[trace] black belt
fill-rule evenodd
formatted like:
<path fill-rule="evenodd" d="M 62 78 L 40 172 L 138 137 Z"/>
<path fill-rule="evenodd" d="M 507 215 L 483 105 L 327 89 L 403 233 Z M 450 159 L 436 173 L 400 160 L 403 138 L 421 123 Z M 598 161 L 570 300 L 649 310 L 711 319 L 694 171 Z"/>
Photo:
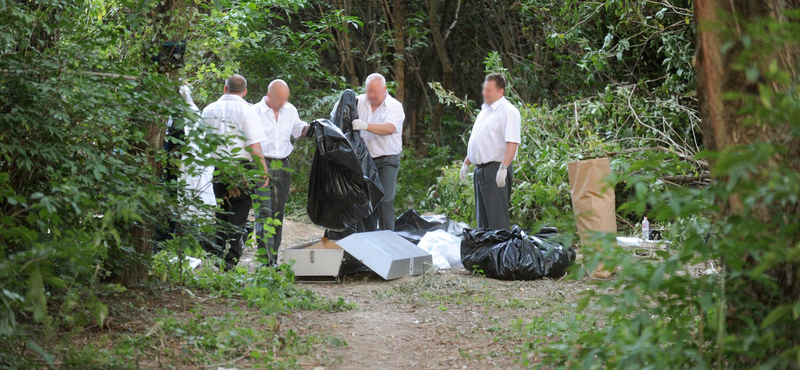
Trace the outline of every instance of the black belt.
<path fill-rule="evenodd" d="M 501 163 L 499 162 L 489 162 L 481 164 L 476 164 L 476 167 L 480 169 L 484 168 L 484 167 L 498 163 Z"/>

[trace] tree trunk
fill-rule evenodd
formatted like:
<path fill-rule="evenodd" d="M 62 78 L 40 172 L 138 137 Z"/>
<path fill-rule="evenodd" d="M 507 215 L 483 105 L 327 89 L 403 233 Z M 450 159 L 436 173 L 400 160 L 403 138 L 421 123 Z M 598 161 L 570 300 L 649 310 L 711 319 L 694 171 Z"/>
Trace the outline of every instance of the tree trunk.
<path fill-rule="evenodd" d="M 441 86 L 446 90 L 450 90 L 452 83 L 453 67 L 448 55 L 444 39 L 443 39 L 440 27 L 440 22 L 438 18 L 438 0 L 429 0 L 428 7 L 430 29 L 436 51 L 442 66 L 442 77 Z M 438 101 L 431 115 L 430 126 L 430 131 L 434 136 L 439 144 L 439 128 L 442 117 L 444 113 L 444 104 Z"/>
<path fill-rule="evenodd" d="M 149 278 L 149 265 L 156 225 L 146 221 L 142 224 L 132 225 L 130 232 L 130 239 L 137 254 L 136 258 L 123 265 L 121 273 L 118 278 L 123 284 L 130 285 L 140 284 Z M 164 41 L 173 40 L 180 40 L 186 31 L 185 26 L 173 23 L 173 16 L 177 13 L 182 13 L 185 9 L 185 2 L 178 0 L 164 0 L 152 13 L 153 27 L 156 32 L 151 46 L 158 48 Z M 158 151 L 162 150 L 166 132 L 166 119 L 158 118 L 147 120 L 145 128 L 146 134 L 142 149 L 146 156 L 148 168 L 152 169 L 154 179 L 160 178 L 162 169 L 157 160 Z M 163 72 L 171 81 L 177 77 L 178 70 L 173 68 L 166 68 Z"/>
<path fill-rule="evenodd" d="M 771 89 L 777 92 L 785 92 L 789 87 L 775 82 L 749 81 L 744 72 L 735 68 L 744 49 L 742 41 L 747 24 L 760 19 L 772 19 L 778 22 L 789 22 L 782 12 L 799 7 L 797 0 L 697 0 L 693 3 L 697 23 L 697 52 L 695 61 L 704 143 L 707 149 L 718 152 L 731 148 L 761 142 L 784 147 L 786 152 L 774 154 L 767 166 L 774 168 L 790 168 L 796 171 L 800 170 L 800 140 L 790 134 L 791 124 L 776 119 L 760 120 L 752 115 L 741 113 L 746 104 L 743 98 L 726 98 L 725 94 L 734 93 L 744 97 L 759 96 L 759 89 Z M 796 275 L 800 268 L 797 264 L 784 263 L 765 271 L 781 293 L 778 300 L 774 294 L 766 293 L 762 284 L 752 280 L 743 280 L 745 288 L 737 292 L 769 309 L 800 299 L 800 278 Z M 796 81 L 796 66 L 800 51 L 793 47 L 784 46 L 776 52 L 764 52 L 753 61 L 760 72 L 769 71 L 771 63 L 777 62 L 779 70 L 789 72 L 792 81 Z M 746 207 L 741 196 L 734 192 L 728 199 L 722 201 L 723 217 L 733 216 L 750 217 L 762 222 L 766 228 L 774 228 L 776 224 L 771 211 L 757 205 L 751 207 L 746 215 L 742 214 Z M 797 215 L 800 210 L 795 206 L 783 210 L 783 215 Z M 753 269 L 758 262 L 754 256 L 744 256 Z M 743 309 L 731 300 L 729 309 L 734 312 Z M 723 52 L 723 45 L 733 41 L 733 46 Z M 752 50 L 765 50 L 754 44 Z M 713 174 L 714 162 L 709 163 Z M 736 331 L 737 327 L 731 327 L 730 331 Z"/>
<path fill-rule="evenodd" d="M 359 80 L 357 76 L 355 65 L 351 49 L 351 43 L 349 33 L 349 26 L 346 21 L 343 21 L 343 28 L 340 34 L 340 50 L 342 54 L 344 66 L 347 70 L 350 82 L 352 86 L 359 86 Z M 343 10 L 346 15 L 350 15 L 351 8 L 349 0 L 338 0 L 339 8 Z"/>
<path fill-rule="evenodd" d="M 405 13 L 403 0 L 393 0 L 392 18 L 392 22 L 394 26 L 395 69 L 394 78 L 396 83 L 395 98 L 405 106 L 405 100 Z"/>

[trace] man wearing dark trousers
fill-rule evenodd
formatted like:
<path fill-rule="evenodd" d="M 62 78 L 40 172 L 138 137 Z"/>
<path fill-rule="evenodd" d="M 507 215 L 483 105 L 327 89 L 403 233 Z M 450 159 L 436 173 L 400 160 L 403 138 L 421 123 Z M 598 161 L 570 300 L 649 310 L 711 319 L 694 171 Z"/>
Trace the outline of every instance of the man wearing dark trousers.
<path fill-rule="evenodd" d="M 235 267 L 243 252 L 246 238 L 246 223 L 252 204 L 251 195 L 257 186 L 267 187 L 268 183 L 267 170 L 261 151 L 261 142 L 267 140 L 258 118 L 253 112 L 249 103 L 243 99 L 247 91 L 246 81 L 243 76 L 236 74 L 225 80 L 224 95 L 215 102 L 210 104 L 203 110 L 202 117 L 215 134 L 228 137 L 228 144 L 219 146 L 215 154 L 216 158 L 231 157 L 236 159 L 247 169 L 259 168 L 263 171 L 262 183 L 247 184 L 247 178 L 233 177 L 229 174 L 215 175 L 213 181 L 215 197 L 222 200 L 221 210 L 217 212 L 217 232 L 215 244 L 203 246 L 210 253 L 217 255 L 225 261 L 225 271 Z"/>
<path fill-rule="evenodd" d="M 357 107 L 359 119 L 353 120 L 353 129 L 361 131 L 361 135 L 376 166 L 384 193 L 384 197 L 376 210 L 380 230 L 394 230 L 395 217 L 393 204 L 396 192 L 396 185 L 400 164 L 400 154 L 402 150 L 402 142 L 403 122 L 405 118 L 402 104 L 387 93 L 385 78 L 380 74 L 374 73 L 367 77 L 365 81 L 366 93 L 357 97 Z"/>
<path fill-rule="evenodd" d="M 473 127 L 468 144 L 468 151 L 460 172 L 460 179 L 466 183 L 470 164 L 475 164 L 476 168 L 473 174 L 476 207 L 477 227 L 496 230 L 501 229 L 510 229 L 510 217 L 509 208 L 513 175 L 512 163 L 515 158 L 520 139 L 521 116 L 519 110 L 504 98 L 506 80 L 501 74 L 493 73 L 486 76 L 482 91 L 484 103 Z"/>
<path fill-rule="evenodd" d="M 268 140 L 261 143 L 261 147 L 266 163 L 269 168 L 270 180 L 269 187 L 257 190 L 259 206 L 256 212 L 256 224 L 255 228 L 261 256 L 266 257 L 268 264 L 274 266 L 277 262 L 277 254 L 281 245 L 282 227 L 286 202 L 289 194 L 291 177 L 289 172 L 290 166 L 288 158 L 294 149 L 290 137 L 298 138 L 304 137 L 308 129 L 308 125 L 300 119 L 298 111 L 288 100 L 290 96 L 290 89 L 284 81 L 278 79 L 269 83 L 267 96 L 263 97 L 261 101 L 252 107 Z M 268 235 L 271 228 L 274 228 L 274 235 Z M 276 222 L 271 223 L 267 222 L 270 218 Z M 276 162 L 281 162 L 280 166 L 274 166 Z"/>

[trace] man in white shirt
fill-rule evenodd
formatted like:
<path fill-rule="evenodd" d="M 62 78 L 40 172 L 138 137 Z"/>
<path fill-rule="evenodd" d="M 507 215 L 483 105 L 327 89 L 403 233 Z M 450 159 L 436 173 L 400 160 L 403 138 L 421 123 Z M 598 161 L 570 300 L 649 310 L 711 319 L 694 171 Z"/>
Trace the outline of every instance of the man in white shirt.
<path fill-rule="evenodd" d="M 243 99 L 247 91 L 245 77 L 235 74 L 225 81 L 224 93 L 221 98 L 205 107 L 202 114 L 203 121 L 212 128 L 214 133 L 227 137 L 228 145 L 220 145 L 214 154 L 217 158 L 234 157 L 247 169 L 259 168 L 264 171 L 262 187 L 268 186 L 267 170 L 261 151 L 261 142 L 266 141 L 267 138 L 260 124 L 259 118 L 255 115 L 248 102 Z M 206 246 L 207 251 L 224 259 L 226 271 L 236 265 L 243 252 L 246 235 L 246 223 L 252 204 L 251 195 L 254 189 L 243 187 L 237 183 L 231 183 L 224 175 L 214 176 L 213 183 L 215 197 L 222 200 L 221 212 L 217 212 L 217 233 L 215 246 Z M 226 254 L 227 243 L 231 246 Z"/>
<path fill-rule="evenodd" d="M 509 207 L 513 177 L 512 163 L 515 158 L 520 139 L 521 116 L 519 110 L 504 97 L 506 81 L 500 73 L 492 73 L 487 76 L 484 82 L 482 92 L 484 103 L 473 127 L 468 144 L 468 151 L 460 172 L 460 179 L 466 183 L 470 164 L 476 164 L 476 169 L 473 174 L 476 207 L 477 227 L 495 230 L 502 229 L 510 229 L 510 218 Z"/>
<path fill-rule="evenodd" d="M 268 187 L 257 190 L 259 206 L 256 217 L 256 231 L 259 248 L 264 250 L 262 257 L 267 257 L 269 265 L 275 265 L 277 261 L 277 255 L 281 242 L 282 228 L 285 206 L 290 190 L 289 156 L 293 150 L 291 137 L 297 139 L 306 135 L 309 126 L 300 119 L 298 111 L 288 100 L 290 96 L 290 89 L 283 80 L 277 79 L 269 83 L 267 95 L 263 97 L 261 101 L 252 107 L 268 140 L 261 143 L 261 147 L 270 175 L 270 182 Z M 271 237 L 267 231 L 274 226 L 274 233 Z M 280 221 L 280 224 L 266 222 L 270 219 Z"/>
<path fill-rule="evenodd" d="M 402 138 L 403 122 L 405 117 L 402 104 L 388 94 L 384 77 L 377 73 L 373 73 L 365 80 L 366 93 L 357 97 L 358 103 L 357 107 L 359 119 L 354 120 L 352 124 L 354 129 L 361 131 L 361 135 L 378 170 L 379 177 L 384 191 L 384 196 L 376 212 L 380 230 L 394 230 L 395 217 L 393 204 L 396 192 L 396 184 L 400 163 L 400 154 L 402 150 Z"/>

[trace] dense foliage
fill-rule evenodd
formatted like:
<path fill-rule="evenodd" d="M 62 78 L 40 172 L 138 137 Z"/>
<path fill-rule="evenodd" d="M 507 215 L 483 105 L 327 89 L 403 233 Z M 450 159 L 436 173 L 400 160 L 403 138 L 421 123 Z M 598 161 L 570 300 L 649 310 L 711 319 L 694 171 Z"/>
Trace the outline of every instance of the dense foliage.
<path fill-rule="evenodd" d="M 797 13 L 779 15 L 794 22 L 729 15 L 722 48 L 749 88 L 725 97 L 741 104 L 740 116 L 754 138 L 715 152 L 703 149 L 710 139 L 701 127 L 695 67 L 696 27 L 692 0 L 620 0 L 424 1 L 280 0 L 200 1 L 156 0 L 30 1 L 0 0 L 0 291 L 0 365 L 15 368 L 54 360 L 38 343 L 42 332 L 102 324 L 111 313 L 97 296 L 122 291 L 140 265 L 154 277 L 220 295 L 233 294 L 269 314 L 292 308 L 348 309 L 343 301 L 323 301 L 292 285 L 292 271 L 265 269 L 252 276 L 243 271 L 219 276 L 211 270 L 188 276 L 168 260 L 201 253 L 198 247 L 213 227 L 193 209 L 202 208 L 180 181 L 163 176 L 182 158 L 185 165 L 215 165 L 223 171 L 239 171 L 230 161 L 204 159 L 223 139 L 196 130 L 186 139 L 200 144 L 196 152 L 167 153 L 162 148 L 168 117 L 179 128 L 198 119 L 176 94 L 179 84 L 190 83 L 200 109 L 221 95 L 222 79 L 237 71 L 249 79 L 247 101 L 258 101 L 273 78 L 286 79 L 304 120 L 325 117 L 345 86 L 358 89 L 367 73 L 382 72 L 405 109 L 404 146 L 396 208 L 439 212 L 469 223 L 474 221 L 473 187 L 460 184 L 457 172 L 466 150 L 466 138 L 481 101 L 480 85 L 486 72 L 503 72 L 512 83 L 506 95 L 523 113 L 523 141 L 515 166 L 512 218 L 528 230 L 544 224 L 559 225 L 566 243 L 575 243 L 566 163 L 587 158 L 611 156 L 621 233 L 631 232 L 645 214 L 668 231 L 675 251 L 647 261 L 615 248 L 607 239 L 598 250 L 583 249 L 585 266 L 573 274 L 578 278 L 602 262 L 619 273 L 576 307 L 594 312 L 547 329 L 555 342 L 531 341 L 526 358 L 544 359 L 544 368 L 798 368 L 800 360 L 800 306 L 797 302 L 799 173 L 795 146 L 800 136 L 794 58 L 773 58 L 778 50 L 798 48 Z M 288 214 L 303 217 L 313 143 L 298 140 L 293 157 L 293 188 Z M 185 40 L 188 46 L 179 68 L 161 67 L 150 60 L 163 41 Z M 180 221 L 176 237 L 158 245 L 167 249 L 152 259 L 149 250 L 166 220 Z M 758 132 L 779 131 L 777 140 L 758 140 Z M 525 329 L 534 335 L 543 328 L 539 319 Z M 167 317 L 161 323 L 167 331 L 178 329 Z M 203 332 L 210 330 L 193 321 L 194 331 Z"/>

